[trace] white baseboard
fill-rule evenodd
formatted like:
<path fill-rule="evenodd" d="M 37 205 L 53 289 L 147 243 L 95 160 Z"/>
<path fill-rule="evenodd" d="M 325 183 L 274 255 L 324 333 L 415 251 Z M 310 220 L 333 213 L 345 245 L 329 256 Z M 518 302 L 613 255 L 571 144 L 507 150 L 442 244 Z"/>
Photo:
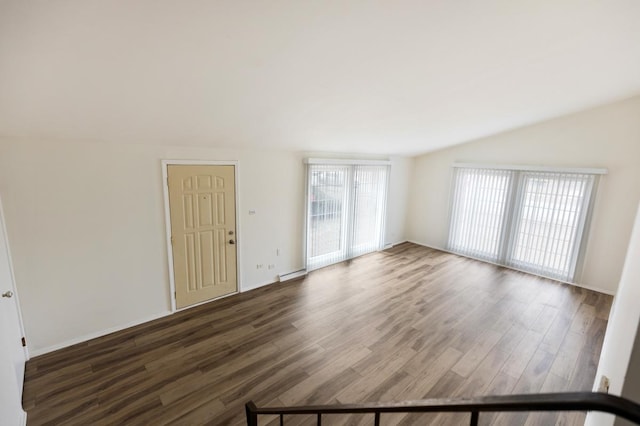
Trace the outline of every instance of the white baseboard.
<path fill-rule="evenodd" d="M 269 285 L 278 282 L 277 280 L 269 280 L 267 281 L 261 282 L 242 289 L 242 292 L 244 292 L 252 290 Z"/>
<path fill-rule="evenodd" d="M 389 242 L 385 243 L 383 250 L 385 250 L 393 247 L 410 241 L 406 240 L 400 240 L 400 241 L 388 243 Z"/>
<path fill-rule="evenodd" d="M 591 286 L 585 284 L 579 283 L 568 283 L 566 284 L 572 285 L 589 290 L 605 294 L 612 296 L 616 296 L 616 292 L 608 289 L 604 289 L 599 287 Z"/>
<path fill-rule="evenodd" d="M 407 240 L 407 242 L 426 247 L 434 249 L 453 254 L 455 254 L 444 248 L 435 246 L 430 244 L 420 242 L 413 240 Z"/>
<path fill-rule="evenodd" d="M 304 268 L 302 269 L 284 274 L 281 274 L 277 277 L 279 278 L 279 282 L 284 282 L 295 279 L 301 278 L 307 275 L 308 271 Z"/>
<path fill-rule="evenodd" d="M 43 348 L 32 349 L 30 352 L 31 357 L 34 357 L 67 347 L 109 334 L 129 328 L 173 314 L 170 310 L 162 313 L 155 314 L 148 317 L 120 325 L 96 332 L 88 334 L 53 345 Z"/>
<path fill-rule="evenodd" d="M 412 240 L 408 240 L 408 242 L 418 245 L 452 254 L 459 256 L 468 258 L 482 262 L 491 264 L 509 269 L 516 271 L 538 276 L 538 275 L 527 271 L 523 271 L 512 267 L 498 264 L 484 260 L 478 259 L 452 252 L 446 249 L 419 242 Z M 544 277 L 545 278 L 550 279 L 570 285 L 601 293 L 613 296 L 615 296 L 615 291 L 610 290 L 578 283 L 576 283 L 558 280 L 552 278 Z"/>

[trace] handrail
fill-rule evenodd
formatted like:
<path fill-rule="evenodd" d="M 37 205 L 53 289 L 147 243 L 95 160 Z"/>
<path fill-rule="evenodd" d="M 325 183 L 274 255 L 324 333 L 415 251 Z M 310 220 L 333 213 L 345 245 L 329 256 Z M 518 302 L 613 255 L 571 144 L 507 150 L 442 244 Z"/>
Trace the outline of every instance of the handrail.
<path fill-rule="evenodd" d="M 380 414 L 385 413 L 410 413 L 457 412 L 467 412 L 471 414 L 471 426 L 477 425 L 479 412 L 528 411 L 600 411 L 622 417 L 640 425 L 640 404 L 618 396 L 603 393 L 589 392 L 558 393 L 488 396 L 469 398 L 441 399 L 429 399 L 396 403 L 375 403 L 326 405 L 287 407 L 267 407 L 259 408 L 250 400 L 245 406 L 248 426 L 257 426 L 258 415 L 279 415 L 282 426 L 284 415 L 316 415 L 320 426 L 323 414 L 358 414 L 371 413 L 375 415 L 375 426 L 380 425 Z"/>

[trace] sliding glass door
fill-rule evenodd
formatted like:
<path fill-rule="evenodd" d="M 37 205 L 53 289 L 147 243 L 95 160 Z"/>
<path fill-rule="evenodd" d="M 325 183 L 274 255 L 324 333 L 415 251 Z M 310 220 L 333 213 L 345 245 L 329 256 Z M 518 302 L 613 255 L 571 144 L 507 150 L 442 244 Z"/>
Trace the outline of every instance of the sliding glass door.
<path fill-rule="evenodd" d="M 573 281 L 585 233 L 585 227 L 597 173 L 539 171 L 520 169 L 504 169 L 456 167 L 454 171 L 454 182 L 451 209 L 448 246 L 451 251 L 564 281 Z"/>
<path fill-rule="evenodd" d="M 383 248 L 384 221 L 386 202 L 387 174 L 387 165 L 337 164 L 308 164 L 307 236 L 307 269 L 311 270 Z"/>

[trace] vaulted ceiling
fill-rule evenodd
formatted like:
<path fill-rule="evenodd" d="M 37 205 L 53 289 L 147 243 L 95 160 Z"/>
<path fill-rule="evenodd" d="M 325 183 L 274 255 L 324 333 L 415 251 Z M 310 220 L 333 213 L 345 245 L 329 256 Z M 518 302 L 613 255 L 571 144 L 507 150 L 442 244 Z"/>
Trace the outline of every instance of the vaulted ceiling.
<path fill-rule="evenodd" d="M 453 1 L 449 0 L 348 1 L 140 0 L 123 1 L 75 0 L 45 1 L 0 0 L 0 136 L 62 140 L 296 150 L 407 154 L 421 153 L 640 94 L 640 1 L 634 0 Z"/>

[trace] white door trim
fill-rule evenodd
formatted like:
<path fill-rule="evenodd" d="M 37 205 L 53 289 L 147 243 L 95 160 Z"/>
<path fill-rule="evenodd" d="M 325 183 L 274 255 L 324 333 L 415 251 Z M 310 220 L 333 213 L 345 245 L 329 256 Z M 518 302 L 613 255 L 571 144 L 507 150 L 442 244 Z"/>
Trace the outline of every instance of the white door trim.
<path fill-rule="evenodd" d="M 190 308 L 222 298 L 230 295 L 226 295 L 199 303 L 178 309 L 176 305 L 175 290 L 176 292 L 175 284 L 173 262 L 173 252 L 171 242 L 171 229 L 169 200 L 168 181 L 168 165 L 229 165 L 234 166 L 235 188 L 235 205 L 236 227 L 236 268 L 237 292 L 242 292 L 241 269 L 241 226 L 239 218 L 239 194 L 238 190 L 239 174 L 239 165 L 237 160 L 222 161 L 214 160 L 162 160 L 162 181 L 164 201 L 166 239 L 170 290 L 171 312 L 175 312 Z"/>

